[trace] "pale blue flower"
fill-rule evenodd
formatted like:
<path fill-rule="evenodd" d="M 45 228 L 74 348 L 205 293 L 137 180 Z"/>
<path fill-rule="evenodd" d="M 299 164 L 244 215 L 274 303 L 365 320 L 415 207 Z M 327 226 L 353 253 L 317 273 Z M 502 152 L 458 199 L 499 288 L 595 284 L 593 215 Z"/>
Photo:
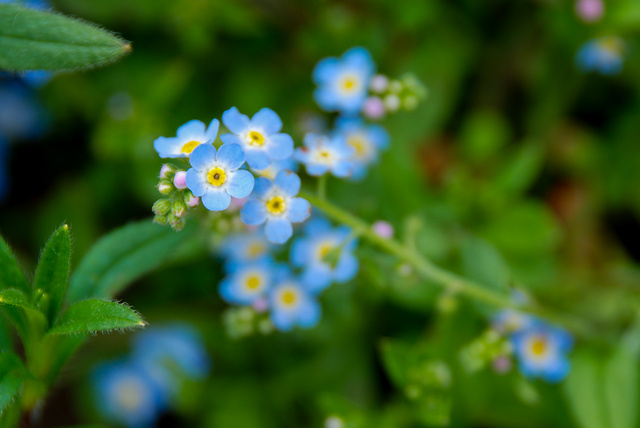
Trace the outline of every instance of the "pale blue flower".
<path fill-rule="evenodd" d="M 375 71 L 375 66 L 368 51 L 360 46 L 346 51 L 341 58 L 330 57 L 321 60 L 313 70 L 313 80 L 318 86 L 314 92 L 314 97 L 319 106 L 326 111 L 336 111 L 350 115 L 355 115 L 359 113 L 367 96 L 369 83 Z"/>
<path fill-rule="evenodd" d="M 307 200 L 297 197 L 301 184 L 300 179 L 295 173 L 287 170 L 281 170 L 273 181 L 265 177 L 259 177 L 256 181 L 255 190 L 240 212 L 242 221 L 249 225 L 260 225 L 264 223 L 266 236 L 270 242 L 281 244 L 287 241 L 293 233 L 292 224 L 305 221 L 311 215 L 311 206 Z"/>
<path fill-rule="evenodd" d="M 194 149 L 190 158 L 191 168 L 187 171 L 186 182 L 188 187 L 194 195 L 200 197 L 205 208 L 212 211 L 222 211 L 229 207 L 231 196 L 235 198 L 244 198 L 250 194 L 254 185 L 254 177 L 249 171 L 239 169 L 244 163 L 245 157 L 241 147 L 235 144 L 224 144 L 217 152 L 214 146 L 207 144 L 202 144 Z"/>
<path fill-rule="evenodd" d="M 620 38 L 613 36 L 608 36 L 592 40 L 584 44 L 577 53 L 576 60 L 578 67 L 584 71 L 596 71 L 606 75 L 612 75 L 617 74 L 621 71 L 623 63 L 623 55 L 625 48 L 624 42 Z"/>
<path fill-rule="evenodd" d="M 269 108 L 264 108 L 257 112 L 251 119 L 247 116 L 240 113 L 235 106 L 223 113 L 222 120 L 231 133 L 220 135 L 224 144 L 238 144 L 244 149 L 248 165 L 252 168 L 260 170 L 267 168 L 274 160 L 285 159 L 293 154 L 293 140 L 288 134 L 280 133 L 282 122 L 277 114 Z"/>
<path fill-rule="evenodd" d="M 239 233 L 228 236 L 220 246 L 219 250 L 219 254 L 226 258 L 225 266 L 226 272 L 232 272 L 240 265 L 269 258 L 269 253 L 271 245 L 263 234 L 250 232 Z"/>
<path fill-rule="evenodd" d="M 299 326 L 303 328 L 310 328 L 316 325 L 319 321 L 321 314 L 321 308 L 314 295 L 299 281 L 295 279 L 289 270 L 285 268 L 278 271 L 275 281 L 275 286 L 269 291 L 269 299 L 270 317 L 273 324 L 278 330 L 285 331 L 289 331 L 295 326 Z"/>
<path fill-rule="evenodd" d="M 174 158 L 189 157 L 197 146 L 205 144 L 210 146 L 216 138 L 219 128 L 219 121 L 214 118 L 207 129 L 205 129 L 205 124 L 198 120 L 192 120 L 183 125 L 178 128 L 176 137 L 159 137 L 154 142 L 154 147 L 161 158 Z"/>
<path fill-rule="evenodd" d="M 351 230 L 343 226 L 333 228 L 327 220 L 320 218 L 314 218 L 307 223 L 304 230 L 306 235 L 294 241 L 291 250 L 291 260 L 294 265 L 304 269 L 300 280 L 311 292 L 316 293 L 326 288 L 333 282 L 347 282 L 357 274 L 359 263 L 353 252 L 358 242 L 351 235 Z"/>
<path fill-rule="evenodd" d="M 295 158 L 306 166 L 307 174 L 314 176 L 320 176 L 330 172 L 337 177 L 344 178 L 350 176 L 354 166 L 351 160 L 355 152 L 354 148 L 348 144 L 343 136 L 339 135 L 331 137 L 323 135 L 310 133 L 305 135 L 304 140 L 304 147 L 296 149 Z"/>
<path fill-rule="evenodd" d="M 284 159 L 278 160 L 273 161 L 267 168 L 260 170 L 254 170 L 254 172 L 262 176 L 269 178 L 273 180 L 278 173 L 283 170 L 288 170 L 297 173 L 299 168 L 299 165 L 293 157 L 293 155 Z"/>
<path fill-rule="evenodd" d="M 219 292 L 221 296 L 227 303 L 241 305 L 251 305 L 256 301 L 264 297 L 272 285 L 273 277 L 273 273 L 275 266 L 274 262 L 269 259 L 263 259 L 249 263 L 236 265 L 235 270 L 222 280 L 219 286 Z"/>
<path fill-rule="evenodd" d="M 365 177 L 367 173 L 367 168 L 372 164 L 378 161 L 379 155 L 381 151 L 387 149 L 389 144 L 389 136 L 385 129 L 378 125 L 366 125 L 361 119 L 351 118 L 341 118 L 337 121 L 335 133 L 343 137 L 347 144 L 354 149 L 351 157 L 352 167 L 350 178 L 357 180 Z"/>

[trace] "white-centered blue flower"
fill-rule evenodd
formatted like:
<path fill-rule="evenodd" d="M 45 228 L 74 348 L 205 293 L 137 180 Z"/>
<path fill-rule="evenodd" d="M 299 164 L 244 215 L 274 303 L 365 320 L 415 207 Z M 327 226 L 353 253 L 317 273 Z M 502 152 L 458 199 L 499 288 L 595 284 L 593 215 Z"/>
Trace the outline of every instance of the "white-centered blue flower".
<path fill-rule="evenodd" d="M 608 36 L 592 40 L 582 45 L 576 56 L 576 61 L 579 68 L 585 71 L 596 71 L 606 75 L 614 75 L 621 71 L 623 64 L 623 55 L 625 48 L 624 42 L 620 38 L 613 36 Z"/>
<path fill-rule="evenodd" d="M 345 52 L 341 58 L 331 57 L 323 59 L 314 68 L 312 76 L 313 80 L 318 86 L 314 92 L 314 98 L 320 107 L 327 111 L 337 111 L 349 115 L 357 115 L 362 108 L 368 93 L 369 83 L 375 71 L 375 66 L 368 51 L 361 47 L 356 47 Z"/>
<path fill-rule="evenodd" d="M 537 320 L 528 327 L 515 333 L 511 339 L 519 364 L 519 369 L 524 376 L 530 378 L 539 377 L 551 383 L 557 383 L 566 377 L 570 369 L 570 364 L 566 354 L 571 350 L 573 343 L 572 336 L 566 331 Z"/>
<path fill-rule="evenodd" d="M 116 361 L 103 364 L 94 369 L 91 375 L 96 407 L 103 417 L 113 423 L 131 428 L 144 428 L 153 426 L 156 419 L 166 406 L 166 397 L 154 379 L 150 378 L 145 370 L 137 364 L 127 361 Z"/>
<path fill-rule="evenodd" d="M 231 196 L 238 198 L 243 198 L 249 195 L 253 189 L 254 183 L 254 177 L 250 172 L 238 169 L 244 164 L 245 158 L 242 148 L 236 144 L 225 144 L 216 151 L 215 146 L 204 144 L 195 148 L 190 157 L 191 168 L 187 171 L 186 182 L 189 189 L 195 196 L 199 196 L 206 209 L 213 211 L 221 211 L 229 207 Z"/>
<path fill-rule="evenodd" d="M 236 266 L 235 270 L 222 280 L 219 286 L 219 292 L 222 298 L 228 303 L 240 305 L 251 305 L 256 301 L 264 297 L 272 284 L 275 265 L 273 261 L 269 259 L 262 259 L 257 261 Z"/>
<path fill-rule="evenodd" d="M 273 324 L 278 330 L 285 331 L 290 331 L 295 325 L 305 328 L 311 328 L 317 324 L 321 315 L 321 308 L 314 295 L 309 292 L 299 281 L 295 279 L 287 268 L 278 270 L 275 282 L 275 286 L 269 291 L 269 299 L 270 317 Z"/>
<path fill-rule="evenodd" d="M 305 269 L 300 279 L 311 292 L 316 293 L 326 288 L 333 282 L 346 282 L 355 276 L 359 267 L 359 263 L 353 252 L 358 242 L 351 235 L 351 230 L 344 226 L 333 228 L 328 221 L 322 218 L 314 218 L 307 223 L 304 230 L 306 235 L 294 241 L 291 250 L 291 260 L 294 265 Z"/>
<path fill-rule="evenodd" d="M 307 200 L 297 197 L 301 184 L 300 179 L 295 173 L 284 169 L 278 173 L 273 181 L 265 177 L 259 177 L 256 181 L 255 190 L 240 212 L 242 221 L 249 225 L 260 225 L 264 223 L 266 236 L 270 242 L 281 244 L 287 241 L 292 235 L 292 223 L 304 222 L 311 215 L 311 206 Z"/>
<path fill-rule="evenodd" d="M 211 145 L 216 138 L 219 128 L 219 121 L 214 118 L 207 129 L 205 129 L 205 124 L 198 120 L 192 120 L 183 125 L 178 128 L 176 137 L 159 137 L 154 142 L 154 147 L 161 158 L 172 158 L 189 157 L 195 149 L 197 147 L 204 144 Z"/>
<path fill-rule="evenodd" d="M 368 166 L 378 161 L 380 152 L 388 148 L 389 142 L 389 136 L 385 129 L 378 125 L 366 125 L 361 119 L 351 118 L 340 118 L 336 124 L 336 129 L 335 133 L 342 136 L 348 145 L 353 148 L 353 153 L 350 159 L 352 163 L 352 170 L 350 178 L 358 180 L 366 176 Z"/>
<path fill-rule="evenodd" d="M 305 135 L 304 140 L 304 147 L 296 149 L 295 158 L 306 166 L 307 174 L 314 176 L 320 176 L 330 172 L 337 177 L 344 178 L 350 176 L 353 170 L 353 164 L 352 160 L 355 150 L 352 146 L 348 145 L 345 139 L 342 135 L 336 135 L 331 137 L 319 134 L 310 133 Z"/>
<path fill-rule="evenodd" d="M 267 168 L 273 160 L 285 159 L 293 154 L 293 139 L 288 134 L 280 133 L 282 122 L 277 114 L 269 108 L 264 108 L 257 112 L 252 118 L 240 113 L 235 106 L 223 113 L 222 118 L 224 124 L 233 133 L 220 135 L 224 144 L 238 144 L 244 149 L 248 166 L 260 170 Z"/>

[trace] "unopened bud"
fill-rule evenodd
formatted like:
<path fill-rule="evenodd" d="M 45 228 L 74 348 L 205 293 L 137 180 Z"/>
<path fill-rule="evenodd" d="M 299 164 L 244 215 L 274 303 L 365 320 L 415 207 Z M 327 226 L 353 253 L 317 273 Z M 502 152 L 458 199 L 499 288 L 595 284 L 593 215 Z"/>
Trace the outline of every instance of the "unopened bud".
<path fill-rule="evenodd" d="M 164 215 L 168 214 L 171 208 L 170 200 L 166 199 L 159 199 L 154 203 L 152 207 L 152 211 L 157 215 Z"/>
<path fill-rule="evenodd" d="M 180 170 L 175 173 L 173 180 L 173 184 L 174 184 L 176 188 L 182 190 L 187 188 L 186 179 L 186 171 Z"/>
<path fill-rule="evenodd" d="M 177 219 L 179 220 L 171 224 L 172 228 L 176 231 L 179 231 L 183 229 L 186 223 L 184 218 L 180 219 Z"/>
<path fill-rule="evenodd" d="M 186 212 L 186 207 L 184 203 L 180 201 L 174 201 L 171 205 L 171 210 L 172 214 L 176 216 L 178 218 L 182 218 Z"/>
<path fill-rule="evenodd" d="M 387 111 L 393 112 L 397 111 L 400 107 L 400 98 L 396 95 L 390 94 L 392 95 L 387 95 L 384 99 L 384 104 L 386 108 Z"/>
<path fill-rule="evenodd" d="M 164 195 L 169 195 L 174 189 L 174 187 L 170 181 L 162 179 L 159 183 L 158 182 L 157 188 L 160 193 Z"/>
<path fill-rule="evenodd" d="M 396 80 L 392 80 L 389 84 L 389 92 L 397 94 L 401 92 L 403 88 L 403 84 L 400 81 Z"/>
<path fill-rule="evenodd" d="M 154 222 L 162 225 L 166 225 L 168 224 L 168 220 L 166 215 L 156 215 L 153 220 Z"/>
<path fill-rule="evenodd" d="M 190 191 L 186 191 L 184 194 L 183 200 L 187 206 L 188 206 L 192 208 L 196 207 L 199 203 L 200 202 L 200 198 L 193 195 L 194 194 Z"/>
<path fill-rule="evenodd" d="M 159 175 L 160 180 L 161 179 L 171 179 L 176 170 L 175 166 L 174 166 L 170 164 L 164 164 L 161 168 Z"/>
<path fill-rule="evenodd" d="M 383 75 L 378 74 L 373 77 L 370 82 L 370 88 L 372 92 L 377 93 L 382 93 L 386 91 L 389 85 L 389 81 L 387 77 Z"/>
<path fill-rule="evenodd" d="M 367 117 L 374 120 L 384 117 L 386 111 L 385 106 L 382 100 L 378 97 L 368 97 L 365 101 L 363 107 L 363 114 Z"/>

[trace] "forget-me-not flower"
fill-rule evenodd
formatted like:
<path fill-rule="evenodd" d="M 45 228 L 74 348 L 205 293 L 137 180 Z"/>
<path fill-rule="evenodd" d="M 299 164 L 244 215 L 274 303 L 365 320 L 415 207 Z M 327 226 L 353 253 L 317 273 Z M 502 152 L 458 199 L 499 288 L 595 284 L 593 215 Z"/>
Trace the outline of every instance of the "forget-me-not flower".
<path fill-rule="evenodd" d="M 273 324 L 278 330 L 285 331 L 290 331 L 295 325 L 305 328 L 310 328 L 316 325 L 320 319 L 321 311 L 320 306 L 314 295 L 307 290 L 300 282 L 294 278 L 288 268 L 279 269 L 276 275 L 275 286 L 270 290 L 269 295 L 270 318 Z"/>
<path fill-rule="evenodd" d="M 251 119 L 247 116 L 240 113 L 235 106 L 223 113 L 222 118 L 224 124 L 230 130 L 232 134 L 224 134 L 220 136 L 224 144 L 238 144 L 244 149 L 248 166 L 260 170 L 267 168 L 273 160 L 284 159 L 290 156 L 293 152 L 293 140 L 288 134 L 280 133 L 282 122 L 277 114 L 269 108 L 264 108 L 257 112 Z"/>
<path fill-rule="evenodd" d="M 355 152 L 354 148 L 348 144 L 342 135 L 335 135 L 331 137 L 319 134 L 310 133 L 305 135 L 304 140 L 304 147 L 296 149 L 295 156 L 296 160 L 306 165 L 307 174 L 314 176 L 320 176 L 330 172 L 337 177 L 344 178 L 351 175 L 353 168 L 353 163 L 351 159 Z"/>
<path fill-rule="evenodd" d="M 596 71 L 606 75 L 614 75 L 621 71 L 623 63 L 623 55 L 625 47 L 624 43 L 620 38 L 613 36 L 607 36 L 598 39 L 592 40 L 584 44 L 577 53 L 576 59 L 578 67 L 585 71 Z"/>
<path fill-rule="evenodd" d="M 291 260 L 294 265 L 305 269 L 300 279 L 311 292 L 318 292 L 326 288 L 333 282 L 346 282 L 355 276 L 359 267 L 359 263 L 353 252 L 358 242 L 351 235 L 351 230 L 343 226 L 333 228 L 327 220 L 320 218 L 314 218 L 308 222 L 305 228 L 305 236 L 294 240 L 291 250 Z"/>
<path fill-rule="evenodd" d="M 222 298 L 228 303 L 240 305 L 251 305 L 256 301 L 264 297 L 272 284 L 273 276 L 273 272 L 275 265 L 273 261 L 269 259 L 263 259 L 254 262 L 238 265 L 235 270 L 222 280 L 219 286 L 219 292 Z"/>
<path fill-rule="evenodd" d="M 388 147 L 389 143 L 389 136 L 385 129 L 378 125 L 365 125 L 361 119 L 349 118 L 342 118 L 337 121 L 336 133 L 344 138 L 347 144 L 353 148 L 353 153 L 351 157 L 352 167 L 350 178 L 356 179 L 361 179 L 365 177 L 367 172 L 367 167 L 377 161 L 380 152 Z"/>
<path fill-rule="evenodd" d="M 565 378 L 571 368 L 566 353 L 571 350 L 573 342 L 572 336 L 566 331 L 560 328 L 554 327 L 537 320 L 529 326 L 515 333 L 511 339 L 515 353 L 518 358 L 520 370 L 524 376 L 530 378 L 539 377 L 549 382 L 554 383 L 558 382 Z"/>
<path fill-rule="evenodd" d="M 195 149 L 197 147 L 203 144 L 211 145 L 216 138 L 219 128 L 219 120 L 213 119 L 208 128 L 205 129 L 205 124 L 198 120 L 192 120 L 183 125 L 178 128 L 176 137 L 159 137 L 154 142 L 154 147 L 161 158 L 172 158 L 189 157 Z"/>
<path fill-rule="evenodd" d="M 220 255 L 226 258 L 225 269 L 229 272 L 233 272 L 236 268 L 239 265 L 269 258 L 269 252 L 271 244 L 267 241 L 265 236 L 261 234 L 250 232 L 239 233 L 228 236 L 220 246 L 219 251 Z"/>
<path fill-rule="evenodd" d="M 298 173 L 299 165 L 292 156 L 287 157 L 287 158 L 279 160 L 274 160 L 267 168 L 260 170 L 253 170 L 258 174 L 267 178 L 274 179 L 277 174 L 282 170 L 289 170 L 293 172 Z"/>
<path fill-rule="evenodd" d="M 249 195 L 253 189 L 254 183 L 254 177 L 250 172 L 238 169 L 243 165 L 245 158 L 242 148 L 236 144 L 224 144 L 218 151 L 213 145 L 203 144 L 194 149 L 190 158 L 191 168 L 187 171 L 186 182 L 189 189 L 196 196 L 200 197 L 205 208 L 212 211 L 222 211 L 229 207 L 231 196 L 235 198 L 243 198 Z"/>
<path fill-rule="evenodd" d="M 144 428 L 153 426 L 157 417 L 165 408 L 167 398 L 157 384 L 142 367 L 129 361 L 115 361 L 98 366 L 92 373 L 91 377 L 94 390 L 95 404 L 98 411 L 108 420 L 119 425 L 123 425 L 129 428 Z"/>
<path fill-rule="evenodd" d="M 273 181 L 265 177 L 259 177 L 256 181 L 255 190 L 240 212 L 242 220 L 249 225 L 260 225 L 265 223 L 265 231 L 267 239 L 271 242 L 280 244 L 285 242 L 292 236 L 292 223 L 304 222 L 311 215 L 311 206 L 307 200 L 297 197 L 301 184 L 300 179 L 294 172 L 283 170 L 278 173 Z"/>
<path fill-rule="evenodd" d="M 355 115 L 359 113 L 368 94 L 369 82 L 375 71 L 375 66 L 368 51 L 360 46 L 346 51 L 341 58 L 331 57 L 323 59 L 314 68 L 312 76 L 313 80 L 318 86 L 314 92 L 314 98 L 321 108 L 328 111 L 337 111 L 349 115 Z"/>

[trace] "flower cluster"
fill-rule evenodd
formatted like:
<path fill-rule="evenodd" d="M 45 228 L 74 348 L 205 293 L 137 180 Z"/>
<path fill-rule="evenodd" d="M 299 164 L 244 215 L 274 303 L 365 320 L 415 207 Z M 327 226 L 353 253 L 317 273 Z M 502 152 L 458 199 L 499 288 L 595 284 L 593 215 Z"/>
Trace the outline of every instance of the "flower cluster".
<path fill-rule="evenodd" d="M 209 372 L 211 363 L 198 332 L 189 325 L 180 323 L 148 329 L 136 335 L 133 344 L 133 351 L 128 358 L 102 363 L 93 370 L 91 377 L 96 407 L 105 419 L 113 423 L 131 428 L 151 426 L 158 416 L 167 409 L 180 391 L 184 382 L 189 379 L 196 380 L 204 378 Z"/>
<path fill-rule="evenodd" d="M 172 159 L 175 164 L 165 164 L 161 169 L 158 190 L 164 196 L 154 204 L 155 221 L 178 230 L 184 228 L 186 214 L 201 207 L 212 212 L 226 212 L 236 220 L 238 210 L 241 223 L 226 220 L 226 216 L 210 217 L 217 233 L 235 231 L 218 246 L 218 253 L 225 261 L 226 277 L 219 283 L 219 292 L 223 300 L 236 307 L 226 312 L 225 319 L 230 335 L 243 336 L 254 331 L 267 333 L 275 329 L 286 331 L 296 327 L 309 328 L 317 324 L 321 313 L 318 297 L 330 284 L 347 282 L 357 274 L 359 263 L 354 254 L 356 239 L 347 227 L 334 227 L 326 220 L 316 216 L 311 221 L 312 207 L 300 194 L 303 180 L 295 173 L 304 164 L 308 176 L 319 177 L 329 173 L 336 177 L 357 180 L 365 178 L 369 168 L 378 161 L 381 152 L 389 147 L 389 137 L 384 127 L 364 121 L 398 110 L 415 108 L 426 92 L 416 79 L 409 76 L 394 81 L 375 73 L 375 66 L 368 51 L 363 48 L 352 48 L 340 58 L 327 58 L 320 61 L 313 71 L 313 79 L 318 86 L 313 96 L 322 109 L 340 113 L 332 130 L 305 134 L 302 146 L 295 148 L 294 139 L 283 131 L 283 122 L 273 110 L 265 107 L 250 117 L 233 107 L 221 114 L 222 124 L 227 130 L 217 139 L 221 123 L 214 118 L 207 128 L 203 122 L 192 120 L 178 128 L 175 137 L 159 137 L 153 144 L 160 157 Z M 377 101 L 382 104 L 382 114 L 373 115 L 366 106 Z M 301 236 L 297 236 L 294 226 L 305 222 Z M 291 241 L 290 249 L 281 246 Z"/>
<path fill-rule="evenodd" d="M 576 60 L 578 67 L 584 71 L 594 71 L 606 75 L 613 75 L 617 74 L 622 70 L 623 60 L 623 56 L 625 49 L 625 44 L 620 38 L 613 36 L 608 36 L 592 40 L 584 44 L 577 53 Z"/>

